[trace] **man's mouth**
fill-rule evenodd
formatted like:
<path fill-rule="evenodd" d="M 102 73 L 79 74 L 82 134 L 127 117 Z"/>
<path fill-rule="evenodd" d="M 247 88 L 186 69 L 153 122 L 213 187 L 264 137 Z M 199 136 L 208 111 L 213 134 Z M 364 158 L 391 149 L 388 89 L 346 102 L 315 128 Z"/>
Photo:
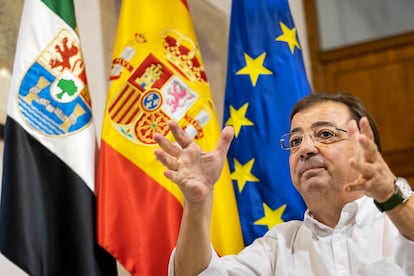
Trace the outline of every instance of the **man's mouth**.
<path fill-rule="evenodd" d="M 321 169 L 326 169 L 326 167 L 322 158 L 318 156 L 316 156 L 308 159 L 307 160 L 300 163 L 299 162 L 298 169 L 297 169 L 299 177 L 306 173 L 307 174 L 314 174 L 318 173 Z"/>

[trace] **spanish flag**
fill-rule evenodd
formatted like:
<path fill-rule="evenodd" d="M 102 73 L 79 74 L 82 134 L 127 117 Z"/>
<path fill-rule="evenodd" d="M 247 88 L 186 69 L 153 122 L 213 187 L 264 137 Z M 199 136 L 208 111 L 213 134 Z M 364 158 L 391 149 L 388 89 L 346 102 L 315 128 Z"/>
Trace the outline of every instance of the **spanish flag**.
<path fill-rule="evenodd" d="M 121 8 L 110 76 L 110 86 L 104 114 L 98 173 L 98 241 L 107 250 L 133 275 L 166 275 L 169 257 L 176 243 L 182 214 L 183 196 L 178 187 L 163 175 L 165 168 L 155 157 L 154 151 L 157 146 L 152 135 L 157 132 L 174 139 L 167 126 L 167 120 L 175 120 L 206 152 L 214 149 L 219 137 L 220 129 L 194 29 L 187 3 L 183 0 L 123 0 Z M 212 237 L 213 245 L 220 255 L 238 252 L 243 246 L 241 231 L 234 193 L 232 188 L 228 166 L 226 165 L 215 189 L 215 201 L 213 209 Z"/>
<path fill-rule="evenodd" d="M 97 144 L 91 109 L 91 104 L 72 0 L 26 0 L 24 4 L 10 90 L 5 129 L 5 142 L 0 213 L 0 250 L 3 256 L 19 268 L 22 273 L 28 275 L 117 275 L 115 259 L 97 243 L 96 235 L 95 166 Z"/>

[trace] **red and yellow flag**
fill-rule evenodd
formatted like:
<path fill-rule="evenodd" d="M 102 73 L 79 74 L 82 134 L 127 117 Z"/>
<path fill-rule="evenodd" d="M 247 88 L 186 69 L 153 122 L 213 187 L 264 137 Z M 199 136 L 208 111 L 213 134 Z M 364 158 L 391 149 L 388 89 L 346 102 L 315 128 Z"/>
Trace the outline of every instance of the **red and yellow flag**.
<path fill-rule="evenodd" d="M 174 139 L 167 126 L 167 120 L 175 120 L 206 151 L 213 150 L 219 137 L 220 129 L 201 57 L 188 6 L 185 0 L 143 0 L 139 1 L 123 0 L 120 15 L 110 75 L 110 87 L 105 108 L 98 173 L 97 205 L 98 219 L 98 241 L 107 250 L 129 271 L 134 275 L 166 275 L 169 256 L 176 243 L 182 212 L 183 197 L 178 187 L 163 175 L 165 168 L 155 157 L 154 149 L 158 146 L 152 138 L 155 131 Z M 215 201 L 213 209 L 212 238 L 213 244 L 220 255 L 236 253 L 242 248 L 243 244 L 237 208 L 229 171 L 227 164 L 215 189 Z"/>

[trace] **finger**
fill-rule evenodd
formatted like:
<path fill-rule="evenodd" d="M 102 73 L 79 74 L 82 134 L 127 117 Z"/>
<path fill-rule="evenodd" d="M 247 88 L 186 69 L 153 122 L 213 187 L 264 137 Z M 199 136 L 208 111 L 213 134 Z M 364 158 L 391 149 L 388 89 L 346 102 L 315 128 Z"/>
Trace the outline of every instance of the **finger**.
<path fill-rule="evenodd" d="M 192 140 L 190 136 L 174 121 L 169 121 L 168 124 L 169 127 L 172 132 L 175 139 L 178 144 L 183 148 L 185 148 L 192 143 Z"/>
<path fill-rule="evenodd" d="M 377 160 L 377 156 L 378 152 L 375 143 L 366 136 L 364 135 L 360 135 L 362 136 L 358 137 L 358 142 L 360 145 L 363 151 L 363 158 L 364 158 L 366 162 L 373 163 Z"/>
<path fill-rule="evenodd" d="M 357 156 L 359 156 L 361 155 L 361 151 L 357 149 L 359 148 L 358 142 L 358 138 L 360 134 L 358 126 L 356 120 L 350 120 L 347 126 L 347 131 L 350 138 L 354 146 L 357 150 L 356 151 Z"/>
<path fill-rule="evenodd" d="M 350 121 L 347 126 L 347 130 L 351 138 L 361 150 L 359 151 L 358 158 L 361 159 L 361 158 L 368 162 L 372 163 L 376 161 L 377 155 L 377 148 L 372 138 L 373 134 L 371 129 L 367 118 L 363 117 L 360 121 L 360 131 L 358 128 L 357 124 L 355 120 Z"/>
<path fill-rule="evenodd" d="M 179 156 L 181 149 L 174 143 L 170 141 L 164 136 L 162 135 L 163 134 L 155 133 L 153 137 L 153 138 L 164 151 L 171 155 L 175 157 Z"/>
<path fill-rule="evenodd" d="M 179 166 L 179 161 L 174 157 L 168 154 L 164 151 L 161 149 L 155 149 L 154 152 L 157 158 L 163 165 L 169 169 L 174 171 L 178 170 Z"/>
<path fill-rule="evenodd" d="M 181 180 L 179 176 L 180 174 L 178 172 L 171 170 L 167 170 L 164 172 L 164 176 L 165 176 L 170 180 L 180 186 Z"/>
<path fill-rule="evenodd" d="M 229 148 L 234 137 L 234 128 L 230 126 L 226 126 L 221 133 L 219 140 L 217 144 L 216 149 L 219 153 L 223 155 L 227 155 Z"/>
<path fill-rule="evenodd" d="M 360 120 L 359 124 L 360 128 L 360 132 L 365 135 L 371 140 L 373 141 L 374 139 L 374 135 L 368 120 L 367 117 L 362 117 Z"/>
<path fill-rule="evenodd" d="M 175 158 L 169 155 L 161 149 L 156 149 L 154 152 L 158 160 L 168 169 L 164 171 L 164 176 L 165 176 L 169 179 L 175 183 L 179 183 L 179 171 L 178 173 L 179 165 L 179 161 Z"/>
<path fill-rule="evenodd" d="M 359 159 L 355 158 L 351 158 L 349 161 L 350 166 L 355 169 L 361 174 L 364 179 L 371 179 L 375 174 L 375 165 L 364 160 Z"/>
<path fill-rule="evenodd" d="M 367 162 L 371 162 L 372 163 L 376 161 L 377 157 L 377 147 L 374 141 L 374 136 L 371 127 L 367 118 L 368 117 L 362 117 L 359 122 L 361 135 L 358 138 L 358 143 L 360 144 L 364 151 L 364 157 Z"/>
<path fill-rule="evenodd" d="M 344 187 L 345 191 L 350 192 L 354 191 L 358 191 L 365 190 L 366 189 L 366 185 L 367 181 L 364 178 L 360 177 L 358 178 L 352 182 L 344 185 Z"/>
<path fill-rule="evenodd" d="M 375 161 L 376 159 L 376 155 L 377 149 L 376 145 L 374 141 L 374 135 L 370 125 L 367 117 L 362 117 L 359 122 L 361 135 L 362 133 L 364 138 L 360 138 L 360 142 L 366 150 L 365 152 L 366 154 L 366 159 L 368 160 Z"/>
<path fill-rule="evenodd" d="M 349 121 L 349 122 L 347 126 L 347 130 L 348 134 L 352 137 L 354 135 L 359 133 L 359 130 L 357 125 L 356 120 L 353 120 Z"/>

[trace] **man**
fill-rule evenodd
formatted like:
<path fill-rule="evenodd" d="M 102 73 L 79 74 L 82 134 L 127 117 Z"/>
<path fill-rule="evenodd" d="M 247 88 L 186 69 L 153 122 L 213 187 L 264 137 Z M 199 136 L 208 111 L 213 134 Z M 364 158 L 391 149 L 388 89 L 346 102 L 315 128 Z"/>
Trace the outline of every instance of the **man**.
<path fill-rule="evenodd" d="M 176 248 L 171 260 L 170 273 L 177 275 L 195 275 L 202 272 L 207 275 L 414 275 L 414 200 L 411 189 L 405 180 L 394 175 L 380 154 L 380 143 L 375 123 L 363 105 L 354 97 L 348 94 L 313 94 L 304 98 L 294 106 L 291 116 L 291 129 L 289 134 L 282 136 L 281 141 L 282 148 L 290 150 L 289 164 L 293 183 L 304 199 L 308 208 L 303 222 L 293 221 L 277 225 L 263 237 L 256 240 L 236 256 L 218 257 L 210 247 L 210 222 L 214 184 L 219 176 L 229 147 L 234 135 L 232 127 L 224 127 L 215 151 L 202 153 L 199 147 L 173 122 L 168 123 L 177 143 L 172 143 L 160 134 L 153 136 L 161 148 L 155 151 L 156 156 L 167 168 L 165 176 L 175 182 L 183 192 L 185 200 L 182 221 Z"/>

